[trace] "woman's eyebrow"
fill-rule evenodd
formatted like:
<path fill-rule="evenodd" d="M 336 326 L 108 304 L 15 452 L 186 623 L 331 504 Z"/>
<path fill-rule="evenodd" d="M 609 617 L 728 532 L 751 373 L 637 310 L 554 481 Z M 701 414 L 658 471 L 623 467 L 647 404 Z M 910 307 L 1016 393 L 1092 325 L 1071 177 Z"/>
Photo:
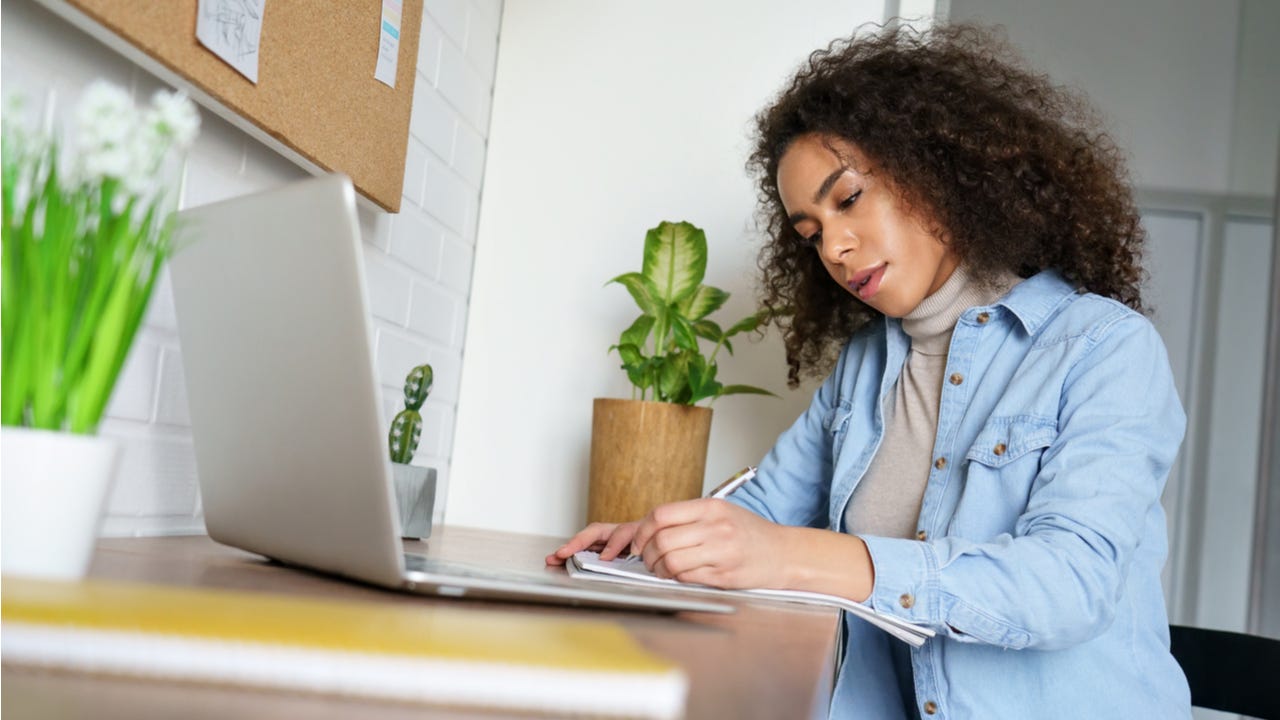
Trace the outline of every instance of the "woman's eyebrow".
<path fill-rule="evenodd" d="M 826 196 L 837 181 L 849 170 L 849 166 L 843 166 L 838 168 L 826 177 L 812 197 L 812 203 L 817 204 Z M 803 220 L 808 219 L 808 215 L 802 212 L 796 212 L 788 216 L 789 221 L 794 225 Z"/>
<path fill-rule="evenodd" d="M 819 203 L 831 189 L 838 180 L 849 170 L 848 166 L 842 166 L 833 171 L 821 184 L 813 196 L 812 201 L 815 204 Z"/>

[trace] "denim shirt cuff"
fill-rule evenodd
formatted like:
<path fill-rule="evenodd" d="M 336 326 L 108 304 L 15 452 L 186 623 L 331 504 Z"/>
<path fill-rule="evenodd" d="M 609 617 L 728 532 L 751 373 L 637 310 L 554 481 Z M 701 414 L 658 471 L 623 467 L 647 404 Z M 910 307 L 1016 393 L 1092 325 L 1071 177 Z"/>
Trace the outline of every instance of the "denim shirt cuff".
<path fill-rule="evenodd" d="M 876 611 L 928 626 L 940 635 L 964 642 L 980 642 L 1012 649 L 1028 647 L 1031 637 L 1025 629 L 1013 627 L 985 613 L 958 600 L 954 594 L 946 591 L 936 553 L 930 544 L 914 540 L 860 535 L 871 556 L 875 574 L 872 592 L 866 603 Z"/>
<path fill-rule="evenodd" d="M 866 603 L 877 611 L 933 627 L 941 624 L 945 611 L 940 606 L 937 557 L 927 543 L 914 540 L 860 535 L 870 553 L 874 570 L 874 583 L 872 592 Z"/>

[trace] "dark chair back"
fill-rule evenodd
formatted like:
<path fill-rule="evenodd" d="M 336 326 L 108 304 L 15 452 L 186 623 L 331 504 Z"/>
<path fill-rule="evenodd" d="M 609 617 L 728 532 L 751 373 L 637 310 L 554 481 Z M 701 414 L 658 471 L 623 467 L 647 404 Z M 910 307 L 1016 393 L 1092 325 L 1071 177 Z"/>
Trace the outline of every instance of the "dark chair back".
<path fill-rule="evenodd" d="M 1280 720 L 1280 695 L 1274 684 L 1280 676 L 1280 640 L 1246 634 L 1176 625 L 1170 625 L 1171 652 L 1181 666 L 1189 682 L 1193 706 L 1250 716 L 1267 720 Z"/>

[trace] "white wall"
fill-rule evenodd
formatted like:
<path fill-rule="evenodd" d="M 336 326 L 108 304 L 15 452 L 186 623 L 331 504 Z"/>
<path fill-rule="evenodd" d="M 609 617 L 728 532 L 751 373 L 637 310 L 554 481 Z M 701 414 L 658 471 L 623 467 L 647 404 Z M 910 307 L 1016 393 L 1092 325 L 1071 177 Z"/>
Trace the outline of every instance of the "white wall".
<path fill-rule="evenodd" d="M 1005 25 L 1011 40 L 1034 65 L 1057 80 L 1083 89 L 1109 120 L 1116 139 L 1131 155 L 1135 183 L 1143 187 L 1224 193 L 1228 188 L 1239 3 L 1196 0 L 1084 0 L 1028 3 L 1023 0 L 950 0 L 950 18 L 955 21 L 972 20 Z"/>
<path fill-rule="evenodd" d="M 1214 321 L 1217 351 L 1208 399 L 1206 474 L 1208 483 L 1203 494 L 1204 532 L 1199 552 L 1200 580 L 1195 619 L 1197 625 L 1244 632 L 1248 616 L 1248 581 L 1252 557 L 1258 465 L 1261 437 L 1262 395 L 1273 245 L 1272 224 L 1255 219 L 1227 218 L 1225 222 L 1220 295 Z"/>
<path fill-rule="evenodd" d="M 643 233 L 662 220 L 688 220 L 706 230 L 711 251 L 707 282 L 733 293 L 722 318 L 733 322 L 754 309 L 754 189 L 744 170 L 750 119 L 809 52 L 863 23 L 882 20 L 883 0 L 814 0 L 803 7 L 768 0 L 624 3 L 557 0 L 506 4 L 495 88 L 494 109 L 454 455 L 456 481 L 446 510 L 449 523 L 553 534 L 573 533 L 585 519 L 592 398 L 631 396 L 630 384 L 607 349 L 638 314 L 625 289 L 602 286 L 610 277 L 640 268 Z M 723 364 L 722 378 L 773 388 L 785 398 L 730 397 L 715 403 L 707 473 L 715 481 L 760 458 L 807 404 L 812 387 L 787 393 L 782 343 L 773 337 L 764 343 L 738 343 L 738 356 Z"/>
<path fill-rule="evenodd" d="M 398 216 L 362 209 L 360 213 L 376 340 L 377 369 L 389 420 L 399 408 L 404 376 L 412 366 L 429 360 L 436 370 L 436 390 L 423 408 L 425 427 L 416 463 L 440 467 L 440 498 L 446 497 L 480 190 L 482 182 L 502 0 L 432 0 L 426 4 L 418 58 L 400 58 L 417 64 L 417 72 L 402 208 Z M 169 286 L 162 281 L 112 399 L 100 433 L 121 439 L 125 452 L 103 531 L 112 535 L 203 532 L 176 323 Z M 6 0 L 3 9 L 1 82 L 5 96 L 20 92 L 38 107 L 45 102 L 45 87 L 57 90 L 56 118 L 67 118 L 82 88 L 93 79 L 105 78 L 132 90 L 136 100 L 144 103 L 161 84 L 147 74 L 29 0 Z M 303 177 L 305 173 L 212 114 L 202 111 L 202 131 L 190 156 L 185 181 L 184 206 L 194 206 L 270 187 Z"/>
<path fill-rule="evenodd" d="M 1230 191 L 1236 194 L 1274 196 L 1276 192 L 1277 158 L 1280 153 L 1280 70 L 1280 43 L 1276 40 L 1280 31 L 1280 3 L 1273 0 L 1241 0 L 1240 34 L 1232 135 L 1232 153 Z"/>
<path fill-rule="evenodd" d="M 1143 288 L 1143 300 L 1154 309 L 1151 318 L 1165 344 L 1179 397 L 1188 414 L 1187 437 L 1194 437 L 1201 420 L 1191 407 L 1197 402 L 1198 380 L 1204 361 L 1205 305 L 1214 285 L 1203 261 L 1209 254 L 1205 219 L 1199 213 L 1147 211 L 1141 220 L 1149 235 L 1144 264 L 1149 276 Z M 1185 441 L 1171 468 L 1162 501 L 1167 516 L 1169 553 L 1163 577 L 1165 594 L 1171 614 L 1178 615 L 1184 602 L 1186 567 L 1197 553 L 1188 546 L 1191 534 L 1179 530 L 1193 520 L 1192 476 L 1194 465 L 1193 442 Z"/>

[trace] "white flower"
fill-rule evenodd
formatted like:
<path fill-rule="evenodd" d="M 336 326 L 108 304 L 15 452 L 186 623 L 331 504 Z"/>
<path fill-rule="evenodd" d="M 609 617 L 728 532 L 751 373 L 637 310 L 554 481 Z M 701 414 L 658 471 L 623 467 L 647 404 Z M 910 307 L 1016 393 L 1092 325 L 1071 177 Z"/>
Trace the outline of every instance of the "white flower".
<path fill-rule="evenodd" d="M 113 175 L 121 180 L 124 187 L 131 195 L 142 197 L 155 190 L 156 179 L 163 156 L 163 146 L 158 144 L 152 139 L 145 137 L 146 133 L 140 129 L 135 135 L 126 152 L 128 162 L 121 173 Z"/>
<path fill-rule="evenodd" d="M 193 104 L 184 94 L 159 91 L 153 96 L 151 106 L 140 112 L 134 105 L 128 93 L 119 87 L 103 81 L 96 81 L 87 87 L 77 107 L 77 157 L 83 170 L 83 181 L 93 184 L 107 178 L 119 180 L 127 194 L 147 204 L 159 195 L 169 151 L 174 146 L 183 151 L 190 145 L 198 131 L 200 118 Z"/>
<path fill-rule="evenodd" d="M 86 89 L 77 107 L 76 116 L 78 135 L 78 145 L 83 152 L 91 154 L 125 146 L 138 121 L 137 114 L 129 94 L 118 86 L 100 80 L 92 83 Z"/>
<path fill-rule="evenodd" d="M 127 176 L 133 166 L 134 160 L 133 154 L 127 145 L 101 147 L 93 152 L 86 153 L 83 158 L 85 172 L 90 179 L 97 179 L 106 177 L 123 178 Z"/>
<path fill-rule="evenodd" d="M 173 142 L 181 151 L 189 147 L 198 132 L 200 121 L 200 117 L 193 103 L 186 97 L 185 93 L 172 93 L 159 90 L 152 98 L 152 108 L 147 114 L 147 124 L 157 136 Z"/>
<path fill-rule="evenodd" d="M 78 153 L 87 181 L 94 182 L 104 178 L 121 178 L 127 175 L 134 164 L 133 153 L 133 138 L 138 122 L 138 114 L 128 93 L 119 87 L 104 81 L 95 81 L 87 87 L 76 108 L 77 140 Z"/>
<path fill-rule="evenodd" d="M 34 158 L 44 157 L 50 150 L 52 140 L 47 134 L 30 130 L 36 123 L 32 122 L 26 99 L 18 94 L 5 98 L 0 115 L 3 120 L 3 154 L 13 154 L 13 158 L 23 158 L 16 164 L 28 171 L 33 170 Z M 23 184 L 18 185 L 20 190 Z"/>

